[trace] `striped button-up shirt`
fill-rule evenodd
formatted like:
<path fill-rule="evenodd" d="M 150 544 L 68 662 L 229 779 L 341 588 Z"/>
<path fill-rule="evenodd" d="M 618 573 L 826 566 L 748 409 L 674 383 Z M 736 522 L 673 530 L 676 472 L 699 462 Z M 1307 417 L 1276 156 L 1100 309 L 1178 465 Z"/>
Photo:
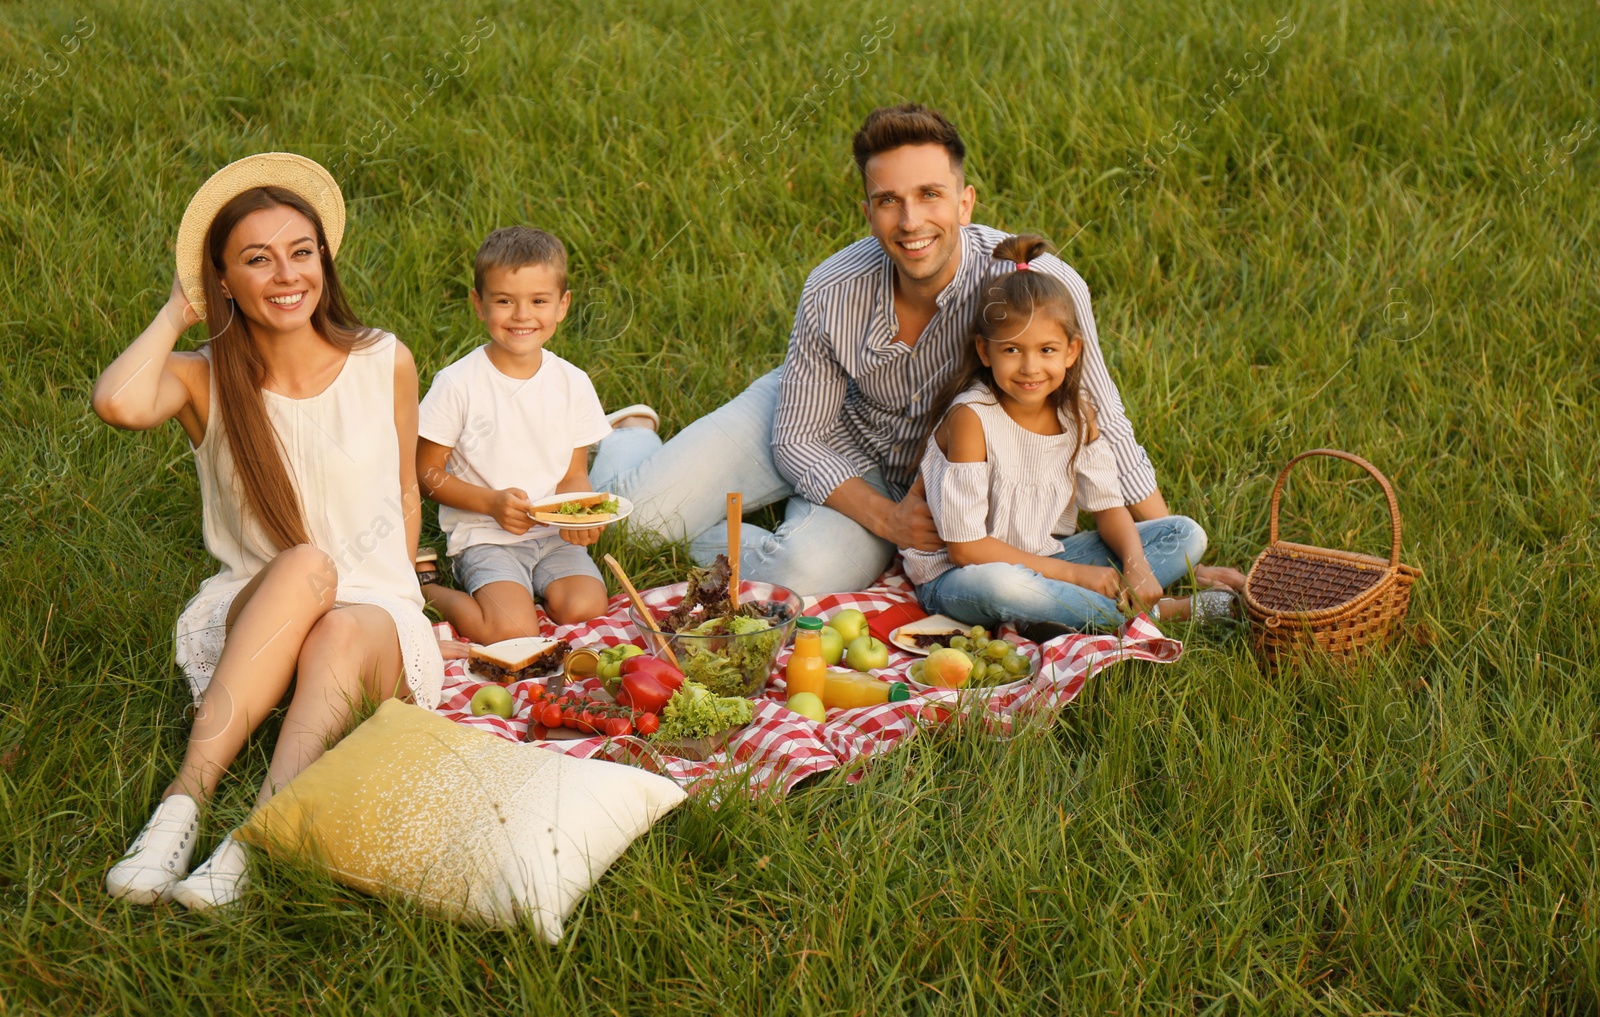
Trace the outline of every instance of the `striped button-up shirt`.
<path fill-rule="evenodd" d="M 983 225 L 963 226 L 960 263 L 953 281 L 938 295 L 936 313 L 913 346 L 893 341 L 899 329 L 893 303 L 894 265 L 875 238 L 863 238 L 827 260 L 810 274 L 803 291 L 784 363 L 773 434 L 775 465 L 804 498 L 821 505 L 841 483 L 879 467 L 894 497 L 901 498 L 914 480 L 925 438 L 940 407 L 933 404 L 957 368 L 987 281 L 1014 269 L 1013 263 L 991 258 L 993 248 L 1008 235 Z M 1063 281 L 1072 297 L 1083 334 L 1084 382 L 1096 406 L 1098 427 L 1114 453 L 1123 494 L 1130 505 L 1157 491 L 1154 469 L 1137 440 L 1100 352 L 1088 287 L 1075 270 L 1051 254 L 1034 260 L 1029 267 Z"/>

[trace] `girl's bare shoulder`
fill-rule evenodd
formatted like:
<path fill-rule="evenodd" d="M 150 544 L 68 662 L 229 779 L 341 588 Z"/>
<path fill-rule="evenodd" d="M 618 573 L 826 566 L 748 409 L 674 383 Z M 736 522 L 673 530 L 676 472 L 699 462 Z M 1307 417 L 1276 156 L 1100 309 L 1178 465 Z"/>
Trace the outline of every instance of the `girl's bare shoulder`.
<path fill-rule="evenodd" d="M 957 405 L 948 412 L 935 430 L 935 441 L 950 463 L 986 461 L 986 444 L 982 423 L 978 413 L 966 405 Z"/>

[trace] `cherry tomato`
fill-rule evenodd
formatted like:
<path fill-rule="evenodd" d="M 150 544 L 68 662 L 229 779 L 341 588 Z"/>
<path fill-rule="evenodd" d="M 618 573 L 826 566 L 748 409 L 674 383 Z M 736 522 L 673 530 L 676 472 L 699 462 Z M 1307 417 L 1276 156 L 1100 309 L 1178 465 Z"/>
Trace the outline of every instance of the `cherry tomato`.
<path fill-rule="evenodd" d="M 559 706 L 551 703 L 543 705 L 539 718 L 545 727 L 560 727 L 562 722 L 562 712 Z"/>
<path fill-rule="evenodd" d="M 652 735 L 659 729 L 659 719 L 655 713 L 649 712 L 643 712 L 635 719 L 635 726 L 640 735 Z"/>
<path fill-rule="evenodd" d="M 602 730 L 608 737 L 621 737 L 630 734 L 632 730 L 632 726 L 627 719 L 620 717 L 607 717 L 602 720 Z"/>

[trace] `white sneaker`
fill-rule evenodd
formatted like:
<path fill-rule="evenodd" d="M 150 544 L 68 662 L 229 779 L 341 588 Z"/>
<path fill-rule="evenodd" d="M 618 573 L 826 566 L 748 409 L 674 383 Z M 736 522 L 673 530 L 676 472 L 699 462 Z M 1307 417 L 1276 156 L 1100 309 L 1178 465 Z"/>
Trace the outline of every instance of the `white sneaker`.
<path fill-rule="evenodd" d="M 171 889 L 188 873 L 197 829 L 198 805 L 190 796 L 174 794 L 158 805 L 151 818 L 129 848 L 125 856 L 108 871 L 105 882 L 108 893 L 115 898 L 148 904 L 167 899 Z"/>
<path fill-rule="evenodd" d="M 658 429 L 660 422 L 659 414 L 650 406 L 643 404 L 633 404 L 606 415 L 606 421 L 614 427 L 622 420 L 636 416 L 651 420 L 651 429 Z"/>
<path fill-rule="evenodd" d="M 244 845 L 230 832 L 207 860 L 191 874 L 173 887 L 170 894 L 171 899 L 194 911 L 199 911 L 233 904 L 248 884 L 246 855 Z"/>

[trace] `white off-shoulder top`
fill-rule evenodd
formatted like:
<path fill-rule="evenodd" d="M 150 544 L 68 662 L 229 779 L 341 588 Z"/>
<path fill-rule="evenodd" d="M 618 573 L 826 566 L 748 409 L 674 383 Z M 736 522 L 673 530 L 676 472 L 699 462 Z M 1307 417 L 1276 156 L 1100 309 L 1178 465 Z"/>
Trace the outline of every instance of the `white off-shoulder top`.
<path fill-rule="evenodd" d="M 978 382 L 953 399 L 951 409 L 965 404 L 978 415 L 985 435 L 986 459 L 980 462 L 951 463 L 930 434 L 920 466 L 929 507 L 941 538 L 947 542 L 968 542 L 992 536 L 1027 553 L 1048 556 L 1061 552 L 1063 546 L 1057 536 L 1074 533 L 1078 511 L 1098 512 L 1124 504 L 1116 462 L 1110 444 L 1102 438 L 1085 443 L 1070 471 L 1067 467 L 1080 438 L 1063 414 L 1061 435 L 1041 435 L 1025 429 L 1010 418 L 987 387 Z M 955 567 L 945 550 L 930 552 L 908 549 L 903 552 L 905 570 L 912 583 L 920 585 Z"/>

